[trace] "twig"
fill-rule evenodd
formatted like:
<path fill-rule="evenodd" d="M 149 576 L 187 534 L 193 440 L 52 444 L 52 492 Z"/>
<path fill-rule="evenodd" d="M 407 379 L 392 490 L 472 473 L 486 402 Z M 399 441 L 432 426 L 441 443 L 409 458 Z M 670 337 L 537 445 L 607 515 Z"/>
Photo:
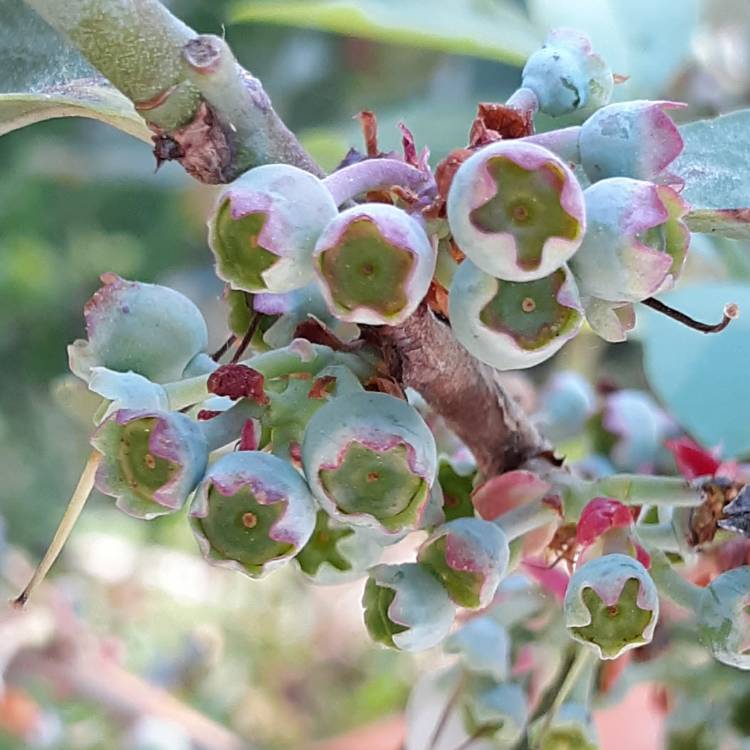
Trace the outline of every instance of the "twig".
<path fill-rule="evenodd" d="M 59 686 L 64 686 L 81 697 L 93 701 L 118 715 L 124 715 L 134 719 L 150 715 L 179 726 L 197 746 L 212 750 L 249 750 L 249 745 L 229 730 L 182 702 L 166 691 L 149 683 L 124 669 L 111 660 L 91 653 L 85 653 L 74 646 L 72 651 L 68 648 L 52 648 L 43 652 L 24 652 L 13 662 L 13 670 L 22 675 L 39 674 Z"/>
<path fill-rule="evenodd" d="M 730 322 L 739 316 L 739 308 L 737 304 L 731 303 L 725 306 L 721 322 L 714 324 L 708 324 L 696 320 L 681 311 L 677 310 L 654 298 L 649 298 L 642 301 L 644 305 L 675 320 L 692 329 L 708 334 L 721 332 L 728 326 Z"/>
<path fill-rule="evenodd" d="M 224 356 L 229 349 L 235 342 L 237 338 L 235 334 L 231 334 L 223 344 L 210 356 L 216 363 Z"/>
<path fill-rule="evenodd" d="M 225 42 L 219 37 L 196 34 L 154 0 L 25 0 L 53 26 L 68 36 L 87 58 L 132 101 L 160 139 L 194 178 L 206 183 L 228 181 L 255 165 L 278 162 L 293 164 L 321 176 L 322 171 L 276 114 L 262 84 L 240 67 Z M 385 350 L 392 375 L 419 392 L 466 443 L 486 476 L 516 468 L 550 448 L 496 378 L 495 371 L 476 361 L 456 341 L 448 327 L 436 320 L 431 312 L 423 307 L 402 326 L 369 329 L 370 338 Z"/>
<path fill-rule="evenodd" d="M 437 746 L 438 741 L 442 734 L 452 711 L 455 707 L 461 695 L 465 682 L 465 676 L 462 675 L 458 681 L 454 690 L 441 713 L 428 745 L 428 750 L 434 750 Z"/>
<path fill-rule="evenodd" d="M 71 533 L 78 519 L 93 488 L 96 471 L 102 457 L 98 451 L 93 450 L 87 461 L 61 521 L 45 554 L 26 587 L 12 603 L 15 607 L 20 608 L 24 607 L 29 598 L 45 577 L 54 563 Z"/>
<path fill-rule="evenodd" d="M 239 361 L 249 345 L 257 329 L 260 322 L 260 316 L 257 312 L 253 317 L 249 325 L 248 329 L 243 337 L 232 358 L 230 363 L 235 364 Z"/>

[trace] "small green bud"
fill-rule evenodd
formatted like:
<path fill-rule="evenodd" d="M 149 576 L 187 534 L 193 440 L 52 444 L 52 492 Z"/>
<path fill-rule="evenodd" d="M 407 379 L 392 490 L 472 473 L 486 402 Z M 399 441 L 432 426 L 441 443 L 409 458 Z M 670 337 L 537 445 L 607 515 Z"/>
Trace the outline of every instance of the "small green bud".
<path fill-rule="evenodd" d="M 455 614 L 455 608 L 438 581 L 421 565 L 414 563 L 406 563 L 399 565 L 377 565 L 371 569 L 362 600 L 365 624 L 372 639 L 380 644 L 407 651 L 416 651 L 431 648 L 443 640 L 450 630 Z"/>
<path fill-rule="evenodd" d="M 245 173 L 224 189 L 219 197 L 213 214 L 209 221 L 209 244 L 215 256 L 217 275 L 234 289 L 250 292 L 286 292 L 302 287 L 312 280 L 311 252 L 324 227 L 339 212 L 328 190 L 317 177 L 296 167 L 283 164 L 271 164 L 257 167 Z"/>

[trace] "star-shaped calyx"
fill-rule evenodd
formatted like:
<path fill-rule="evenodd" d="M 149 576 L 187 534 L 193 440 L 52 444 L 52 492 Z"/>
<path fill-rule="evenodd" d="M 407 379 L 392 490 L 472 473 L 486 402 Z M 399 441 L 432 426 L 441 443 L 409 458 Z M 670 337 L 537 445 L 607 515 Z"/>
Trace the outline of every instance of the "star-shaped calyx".
<path fill-rule="evenodd" d="M 514 236 L 519 267 L 528 271 L 537 269 L 541 262 L 544 245 L 551 236 L 573 240 L 579 232 L 579 221 L 562 207 L 560 197 L 566 178 L 562 169 L 552 161 L 533 169 L 526 169 L 505 157 L 495 157 L 487 161 L 486 170 L 498 186 L 496 194 L 486 202 L 471 212 L 470 219 L 479 230 L 494 234 L 509 233 Z"/>
<path fill-rule="evenodd" d="M 612 658 L 621 652 L 625 646 L 633 644 L 642 644 L 647 642 L 643 635 L 654 614 L 652 610 L 639 607 L 637 601 L 640 583 L 636 578 L 630 578 L 624 585 L 618 601 L 614 604 L 609 605 L 591 588 L 584 589 L 581 595 L 583 602 L 591 614 L 591 621 L 589 625 L 571 629 L 581 640 L 598 645 L 602 652 L 603 656 Z"/>

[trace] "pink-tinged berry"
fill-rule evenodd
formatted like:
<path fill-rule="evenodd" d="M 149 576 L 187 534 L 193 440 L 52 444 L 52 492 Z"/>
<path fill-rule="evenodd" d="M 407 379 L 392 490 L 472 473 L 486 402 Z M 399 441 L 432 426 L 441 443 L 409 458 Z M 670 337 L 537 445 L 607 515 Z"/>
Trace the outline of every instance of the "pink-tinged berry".
<path fill-rule="evenodd" d="M 583 312 L 573 277 L 565 265 L 545 278 L 527 282 L 503 281 L 486 274 L 469 261 L 464 261 L 454 277 L 450 292 L 449 305 L 451 324 L 457 340 L 478 359 L 500 370 L 519 369 L 535 366 L 555 354 L 565 343 L 576 335 L 583 322 Z"/>
<path fill-rule="evenodd" d="M 186 296 L 165 286 L 125 280 L 114 274 L 102 274 L 103 285 L 84 306 L 87 340 L 78 339 L 68 347 L 70 370 L 81 379 L 88 381 L 92 367 L 102 366 L 117 372 L 132 371 L 155 382 L 168 382 L 180 379 L 190 361 L 207 347 L 207 327 L 201 312 Z"/>
<path fill-rule="evenodd" d="M 316 241 L 326 225 L 337 213 L 337 207 L 329 192 L 318 178 L 298 168 L 283 164 L 262 165 L 245 173 L 224 189 L 220 195 L 209 223 L 209 244 L 215 256 L 217 275 L 234 289 L 250 292 L 286 292 L 302 287 L 312 280 L 312 252 Z"/>
<path fill-rule="evenodd" d="M 326 402 L 309 421 L 302 444 L 302 462 L 311 490 L 323 508 L 336 519 L 349 524 L 371 526 L 393 533 L 421 526 L 430 498 L 430 490 L 435 480 L 437 465 L 436 447 L 432 434 L 416 410 L 406 402 L 382 393 L 360 392 L 343 395 Z"/>
<path fill-rule="evenodd" d="M 587 503 L 580 515 L 576 530 L 576 543 L 582 547 L 586 547 L 592 544 L 604 534 L 611 530 L 620 528 L 629 529 L 633 522 L 633 517 L 629 508 L 619 501 L 612 498 L 597 497 Z"/>
<path fill-rule="evenodd" d="M 202 477 L 207 463 L 208 451 L 207 443 L 198 423 L 182 413 L 139 410 L 119 410 L 110 416 L 93 434 L 90 444 L 104 455 L 96 474 L 95 486 L 104 494 L 116 498 L 116 506 L 128 514 L 139 518 L 150 519 L 179 510 Z"/>
<path fill-rule="evenodd" d="M 611 70 L 601 57 L 592 51 L 590 40 L 583 34 L 572 29 L 560 28 L 549 33 L 542 48 L 529 58 L 522 72 L 522 86 L 534 92 L 538 101 L 538 107 L 540 111 L 553 117 L 571 113 L 577 110 L 599 108 L 610 100 L 614 84 L 614 77 Z"/>
<path fill-rule="evenodd" d="M 397 325 L 411 315 L 427 293 L 435 268 L 437 254 L 420 222 L 396 206 L 372 203 L 359 205 L 344 211 L 329 223 L 317 241 L 313 257 L 314 270 L 331 313 L 340 320 L 353 323 Z"/>
<path fill-rule="evenodd" d="M 455 607 L 438 581 L 427 569 L 417 563 L 406 563 L 399 565 L 377 565 L 370 570 L 362 601 L 365 625 L 372 639 L 384 645 L 406 651 L 417 651 L 430 648 L 438 644 L 448 635 L 455 616 Z"/>
<path fill-rule="evenodd" d="M 460 518 L 449 522 L 436 530 L 421 546 L 418 555 L 418 561 L 428 568 L 440 580 L 453 602 L 459 606 L 475 609 L 486 607 L 492 600 L 499 584 L 507 569 L 509 558 L 508 540 L 502 530 L 491 522 L 475 518 Z"/>
<path fill-rule="evenodd" d="M 593 559 L 578 567 L 570 580 L 564 602 L 564 613 L 566 626 L 571 638 L 593 649 L 601 659 L 613 659 L 626 651 L 651 642 L 659 613 L 659 601 L 656 588 L 648 572 L 640 562 L 624 554 L 614 553 Z"/>
<path fill-rule="evenodd" d="M 712 581 L 702 594 L 698 611 L 699 639 L 708 646 L 717 660 L 730 666 L 745 670 L 750 670 L 750 566 L 742 566 L 724 572 Z"/>
<path fill-rule="evenodd" d="M 581 127 L 579 142 L 580 163 L 592 182 L 611 177 L 626 177 L 643 180 L 652 180 L 661 174 L 681 153 L 684 143 L 677 126 L 665 112 L 669 109 L 677 109 L 687 106 L 678 102 L 637 100 L 610 104 L 594 113 Z"/>
<path fill-rule="evenodd" d="M 580 564 L 607 551 L 617 551 L 633 557 L 649 569 L 651 563 L 650 556 L 639 543 L 634 531 L 633 515 L 630 508 L 614 498 L 598 497 L 589 501 L 582 511 L 577 524 L 575 541 L 581 551 L 578 562 Z"/>
<path fill-rule="evenodd" d="M 478 151 L 463 163 L 454 176 L 448 196 L 447 212 L 450 229 L 455 241 L 468 258 L 485 272 L 499 278 L 514 281 L 529 281 L 545 277 L 561 267 L 576 251 L 581 243 L 586 227 L 585 207 L 582 190 L 575 176 L 567 165 L 550 151 L 536 144 L 516 140 L 496 142 Z"/>
<path fill-rule="evenodd" d="M 690 240 L 690 233 L 683 220 L 689 207 L 672 188 L 624 177 L 617 177 L 599 181 L 585 191 L 588 230 L 578 251 L 569 262 L 582 294 L 613 302 L 637 302 L 669 288 L 682 270 Z"/>
<path fill-rule="evenodd" d="M 196 492 L 190 511 L 192 527 L 204 558 L 210 563 L 242 572 L 253 578 L 259 578 L 287 562 L 304 548 L 313 533 L 316 522 L 316 505 L 303 478 L 289 463 L 272 455 L 255 451 L 240 451 L 223 456 L 210 466 Z"/>

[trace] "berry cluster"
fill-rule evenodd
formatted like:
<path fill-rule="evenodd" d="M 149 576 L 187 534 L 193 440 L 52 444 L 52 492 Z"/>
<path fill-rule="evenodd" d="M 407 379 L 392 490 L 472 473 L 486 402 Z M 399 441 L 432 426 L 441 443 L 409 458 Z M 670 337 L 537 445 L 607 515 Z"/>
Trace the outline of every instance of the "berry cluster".
<path fill-rule="evenodd" d="M 735 568 L 700 590 L 678 577 L 660 551 L 686 552 L 679 513 L 664 517 L 632 512 L 632 506 L 699 506 L 700 491 L 679 479 L 613 473 L 652 470 L 664 439 L 674 435 L 674 426 L 642 393 L 606 392 L 598 402 L 588 385 L 569 373 L 560 375 L 545 388 L 535 419 L 555 442 L 589 429 L 601 459 L 597 467 L 528 467 L 493 477 L 481 476 L 467 450 L 415 394 L 405 394 L 379 370 L 382 358 L 365 326 L 401 326 L 423 303 L 448 320 L 455 338 L 476 358 L 498 369 L 528 368 L 546 360 L 577 334 L 585 321 L 607 341 L 621 341 L 634 323 L 634 304 L 670 287 L 682 269 L 689 242 L 679 180 L 665 171 L 683 147 L 678 131 L 665 112 L 676 103 L 640 101 L 608 105 L 615 77 L 583 36 L 565 30 L 553 33 L 523 69 L 522 86 L 499 111 L 514 123 L 514 136 L 478 120 L 469 147 L 453 154 L 433 173 L 405 129 L 404 154 L 352 155 L 327 179 L 281 163 L 257 167 L 223 188 L 209 221 L 209 241 L 219 277 L 226 282 L 232 337 L 223 351 L 208 356 L 206 323 L 196 307 L 174 289 L 109 276 L 85 307 L 87 338 L 70 346 L 70 369 L 103 399 L 91 443 L 94 450 L 70 507 L 77 514 L 93 484 L 130 515 L 146 520 L 185 509 L 205 560 L 258 578 L 289 562 L 314 583 L 333 583 L 367 576 L 363 598 L 364 622 L 374 641 L 409 652 L 433 647 L 449 637 L 459 610 L 484 610 L 504 596 L 516 571 L 557 595 L 563 630 L 582 652 L 608 661 L 651 642 L 659 617 L 659 590 L 694 608 L 703 641 L 720 661 L 748 669 L 748 567 Z M 464 694 L 465 732 L 501 743 L 516 742 L 529 721 L 526 692 L 509 678 L 508 632 L 484 613 L 464 623 L 445 643 L 461 655 L 463 673 L 440 679 Z M 555 711 L 555 720 L 533 728 L 551 746 L 591 746 L 586 699 Z M 534 136 L 530 122 L 537 111 L 556 116 L 580 111 L 589 116 L 581 125 Z M 422 532 L 412 561 L 380 564 L 383 549 L 414 532 Z M 561 551 L 573 574 L 562 583 L 548 558 Z M 33 582 L 42 576 L 59 550 L 59 534 Z M 242 338 L 231 364 L 219 363 L 235 339 Z"/>

